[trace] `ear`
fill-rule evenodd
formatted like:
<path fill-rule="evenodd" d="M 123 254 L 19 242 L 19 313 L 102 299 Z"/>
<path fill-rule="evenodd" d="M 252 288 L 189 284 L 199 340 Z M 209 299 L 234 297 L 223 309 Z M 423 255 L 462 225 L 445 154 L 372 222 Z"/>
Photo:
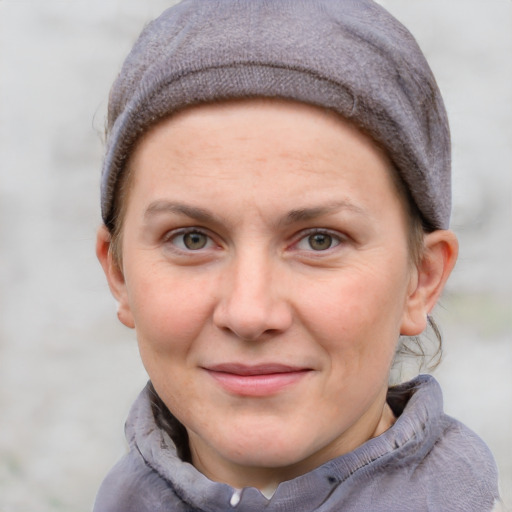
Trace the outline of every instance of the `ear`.
<path fill-rule="evenodd" d="M 454 232 L 446 230 L 437 230 L 424 236 L 424 248 L 421 259 L 412 276 L 404 311 L 400 334 L 408 336 L 418 335 L 427 327 L 427 315 L 432 311 L 444 288 L 445 284 L 455 265 L 458 253 L 458 242 Z"/>
<path fill-rule="evenodd" d="M 111 248 L 111 236 L 106 226 L 103 225 L 98 229 L 96 243 L 96 254 L 106 276 L 108 284 L 112 294 L 118 303 L 118 318 L 124 325 L 130 328 L 134 328 L 135 326 L 129 303 L 125 280 L 122 269 L 119 266 L 118 262 L 114 261 Z"/>

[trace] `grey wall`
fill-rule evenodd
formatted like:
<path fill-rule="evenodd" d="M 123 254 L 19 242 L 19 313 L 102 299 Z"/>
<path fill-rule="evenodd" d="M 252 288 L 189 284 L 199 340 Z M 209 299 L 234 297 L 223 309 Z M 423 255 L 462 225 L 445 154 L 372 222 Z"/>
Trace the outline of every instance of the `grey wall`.
<path fill-rule="evenodd" d="M 114 305 L 94 255 L 95 228 L 99 223 L 98 190 L 104 117 L 109 86 L 142 25 L 171 3 L 157 0 L 0 0 L 0 511 L 81 512 L 89 511 L 97 488 L 105 472 L 124 451 L 123 424 L 129 406 L 146 380 L 138 356 L 134 335 L 117 324 Z M 446 336 L 446 358 L 436 374 L 445 389 L 447 410 L 477 431 L 494 450 L 501 471 L 504 496 L 512 506 L 512 110 L 512 0 L 383 0 L 383 4 L 411 29 L 428 56 L 445 96 L 453 129 L 454 151 L 454 229 L 460 237 L 462 256 L 437 314 Z"/>

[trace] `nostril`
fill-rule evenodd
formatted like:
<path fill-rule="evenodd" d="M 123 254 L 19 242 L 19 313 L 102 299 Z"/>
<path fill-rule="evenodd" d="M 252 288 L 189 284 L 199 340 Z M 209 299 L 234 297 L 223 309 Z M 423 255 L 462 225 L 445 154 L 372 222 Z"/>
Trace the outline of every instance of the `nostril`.
<path fill-rule="evenodd" d="M 233 333 L 240 339 L 251 341 L 274 335 L 287 329 L 291 323 L 290 305 L 283 294 L 277 291 L 275 281 L 273 285 L 269 271 L 264 267 L 268 266 L 268 261 L 259 264 L 251 260 L 252 264 L 250 270 L 239 268 L 228 274 L 221 285 L 213 316 L 214 323 L 219 329 Z M 244 267 L 248 267 L 249 263 L 245 262 Z"/>
<path fill-rule="evenodd" d="M 253 334 L 249 334 L 241 332 L 233 332 L 240 340 L 250 342 L 261 341 L 270 337 L 278 335 L 280 331 L 277 329 L 268 329 L 261 331 L 257 331 Z"/>
<path fill-rule="evenodd" d="M 233 325 L 224 329 L 231 332 L 238 338 L 242 340 L 251 342 L 260 340 L 276 334 L 278 331 L 277 329 L 267 328 L 260 324 L 260 325 L 239 323 L 238 325 Z"/>
<path fill-rule="evenodd" d="M 291 323 L 291 316 L 283 307 L 281 312 L 277 307 L 273 311 L 255 310 L 245 312 L 234 308 L 224 310 L 220 309 L 214 313 L 214 322 L 217 327 L 223 331 L 231 333 L 241 340 L 248 341 L 259 341 L 279 334 L 288 329 Z"/>

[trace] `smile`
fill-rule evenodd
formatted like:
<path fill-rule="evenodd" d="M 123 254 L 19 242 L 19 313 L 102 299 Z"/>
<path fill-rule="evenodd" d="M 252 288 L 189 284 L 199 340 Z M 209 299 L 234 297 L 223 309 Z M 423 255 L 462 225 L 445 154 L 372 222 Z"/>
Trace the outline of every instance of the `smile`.
<path fill-rule="evenodd" d="M 267 364 L 252 366 L 243 365 L 234 363 L 227 363 L 204 368 L 213 379 L 226 391 L 231 394 L 250 397 L 261 397 L 273 395 L 299 382 L 312 371 L 310 368 L 292 367 L 286 365 L 276 364 Z"/>

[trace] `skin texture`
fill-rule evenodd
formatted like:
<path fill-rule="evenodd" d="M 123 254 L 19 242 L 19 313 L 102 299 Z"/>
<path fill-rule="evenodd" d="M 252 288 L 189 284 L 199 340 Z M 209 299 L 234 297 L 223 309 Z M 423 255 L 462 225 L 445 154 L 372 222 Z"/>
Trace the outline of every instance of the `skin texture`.
<path fill-rule="evenodd" d="M 389 373 L 399 335 L 417 335 L 425 329 L 427 313 L 433 308 L 458 255 L 456 238 L 450 231 L 436 231 L 425 236 L 425 247 L 420 264 L 414 265 L 408 252 L 406 211 L 393 183 L 389 161 L 370 139 L 334 114 L 307 105 L 275 100 L 250 100 L 190 108 L 158 124 L 140 141 L 129 162 L 133 173 L 124 220 L 122 242 L 122 269 L 112 259 L 109 234 L 104 226 L 98 231 L 97 253 L 119 307 L 119 318 L 126 326 L 136 329 L 142 360 L 160 397 L 188 430 L 193 464 L 209 478 L 239 487 L 252 486 L 265 489 L 306 472 L 384 432 L 395 420 L 385 401 Z"/>

